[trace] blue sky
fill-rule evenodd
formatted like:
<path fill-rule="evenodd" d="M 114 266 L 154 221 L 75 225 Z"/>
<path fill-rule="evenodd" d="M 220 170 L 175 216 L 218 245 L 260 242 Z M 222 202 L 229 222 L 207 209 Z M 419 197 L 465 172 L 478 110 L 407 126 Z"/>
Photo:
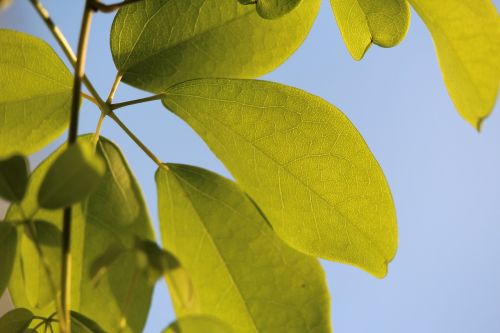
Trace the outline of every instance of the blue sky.
<path fill-rule="evenodd" d="M 330 262 L 323 262 L 332 296 L 332 322 L 337 333 L 439 333 L 500 332 L 500 225 L 500 111 L 498 105 L 479 134 L 467 123 L 456 112 L 444 86 L 429 33 L 417 15 L 413 14 L 411 27 L 406 39 L 397 48 L 387 49 L 372 47 L 361 62 L 353 62 L 344 46 L 327 0 L 323 2 L 319 16 L 306 42 L 285 64 L 263 78 L 297 87 L 322 97 L 342 110 L 358 128 L 380 163 L 390 184 L 397 208 L 399 231 L 399 250 L 386 279 L 378 280 L 355 268 Z M 118 115 L 164 161 L 198 165 L 228 176 L 227 171 L 189 127 L 163 108 L 159 101 L 121 110 Z M 109 51 L 108 39 L 112 16 L 99 13 L 94 20 L 88 59 L 88 74 L 100 91 L 108 92 L 116 72 Z M 154 178 L 155 165 L 108 119 L 101 133 L 120 144 L 142 186 L 152 216 L 157 226 L 156 197 Z M 46 39 L 59 50 L 27 1 L 15 0 L 13 7 L 0 16 L 0 26 L 24 31 Z M 64 6 L 62 1 L 46 0 L 46 6 L 74 46 L 80 21 L 81 5 Z M 157 333 L 174 318 L 164 284 L 157 286 L 146 333 Z M 91 105 L 85 103 L 80 126 L 81 133 L 94 131 L 99 112 Z M 119 101 L 146 96 L 143 92 L 121 85 L 114 100 Z M 48 150 L 34 156 L 37 161 L 47 154 Z"/>

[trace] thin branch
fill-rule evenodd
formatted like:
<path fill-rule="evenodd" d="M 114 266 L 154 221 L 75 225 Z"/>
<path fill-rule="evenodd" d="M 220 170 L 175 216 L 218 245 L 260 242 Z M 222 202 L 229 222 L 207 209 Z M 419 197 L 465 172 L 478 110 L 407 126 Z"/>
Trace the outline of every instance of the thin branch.
<path fill-rule="evenodd" d="M 127 126 L 112 112 L 111 113 L 107 115 L 116 122 L 127 134 L 150 158 L 152 160 L 160 167 L 164 165 L 161 160 L 148 149 L 145 144 L 142 143 L 133 132 L 129 130 Z"/>
<path fill-rule="evenodd" d="M 94 0 L 92 4 L 94 10 L 99 11 L 105 13 L 111 13 L 119 9 L 124 6 L 141 1 L 143 0 L 127 0 L 120 2 L 112 4 L 104 4 L 96 0 Z"/>
<path fill-rule="evenodd" d="M 102 126 L 103 123 L 106 116 L 106 114 L 102 112 L 101 113 L 101 114 L 97 124 L 95 132 L 92 139 L 92 142 L 95 148 L 99 139 L 100 133 Z"/>
<path fill-rule="evenodd" d="M 108 97 L 106 101 L 106 104 L 111 104 L 117 89 L 120 83 L 123 75 L 118 72 L 116 76 L 110 91 Z"/>
<path fill-rule="evenodd" d="M 166 95 L 165 93 L 162 93 L 155 95 L 144 98 L 137 99 L 113 104 L 110 105 L 111 110 L 115 110 L 124 107 L 128 106 L 147 102 L 152 101 L 159 100 L 165 97 Z"/>
<path fill-rule="evenodd" d="M 67 40 L 61 31 L 51 18 L 49 13 L 39 0 L 30 0 L 39 15 L 45 23 L 60 46 L 68 59 L 75 68 L 76 66 L 76 58 L 75 54 Z M 82 80 L 88 90 L 95 99 L 99 104 L 104 104 L 104 102 L 86 75 L 84 73 Z"/>
<path fill-rule="evenodd" d="M 98 102 L 94 97 L 83 92 L 82 91 L 81 96 L 84 98 L 88 100 L 97 106 L 100 107 L 100 106 Z"/>

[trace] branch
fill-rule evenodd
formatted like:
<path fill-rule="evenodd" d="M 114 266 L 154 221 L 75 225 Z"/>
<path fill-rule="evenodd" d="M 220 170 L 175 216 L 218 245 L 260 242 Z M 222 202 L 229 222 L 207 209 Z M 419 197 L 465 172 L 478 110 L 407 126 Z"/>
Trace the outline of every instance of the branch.
<path fill-rule="evenodd" d="M 165 93 L 161 93 L 156 95 L 155 95 L 144 98 L 137 99 L 119 103 L 111 104 L 110 106 L 111 110 L 115 110 L 124 107 L 128 106 L 147 102 L 152 101 L 159 100 L 165 97 L 166 95 Z"/>

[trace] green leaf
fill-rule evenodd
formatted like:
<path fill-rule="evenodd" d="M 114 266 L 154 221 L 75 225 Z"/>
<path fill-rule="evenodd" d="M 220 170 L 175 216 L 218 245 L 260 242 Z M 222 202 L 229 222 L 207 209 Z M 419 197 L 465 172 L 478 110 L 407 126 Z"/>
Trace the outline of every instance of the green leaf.
<path fill-rule="evenodd" d="M 493 110 L 496 100 L 499 87 L 500 75 L 500 19 L 496 9 L 492 2 L 488 0 L 465 1 L 457 0 L 443 0 L 439 1 L 425 0 L 409 0 L 411 4 L 427 26 L 431 33 L 435 44 L 439 62 L 448 91 L 455 106 L 462 117 L 478 130 L 480 130 L 481 123 Z"/>
<path fill-rule="evenodd" d="M 71 329 L 72 333 L 106 333 L 96 322 L 80 313 L 71 310 Z"/>
<path fill-rule="evenodd" d="M 179 303 L 174 303 L 178 317 L 196 314 L 214 316 L 226 322 L 238 332 L 308 332 L 313 326 L 315 332 L 330 332 L 329 317 L 329 300 L 323 272 L 317 259 L 304 255 L 288 247 L 272 230 L 247 196 L 231 181 L 206 170 L 186 165 L 167 164 L 156 172 L 161 235 L 164 246 L 177 257 L 190 275 L 197 300 L 192 307 L 184 308 Z"/>
<path fill-rule="evenodd" d="M 352 57 L 356 60 L 361 60 L 372 43 L 382 47 L 392 47 L 400 43 L 404 38 L 408 30 L 410 21 L 410 9 L 406 0 L 330 0 L 341 34 L 348 49 Z"/>
<path fill-rule="evenodd" d="M 0 319 L 0 332 L 11 333 L 24 333 L 30 324 L 34 317 L 32 312 L 24 308 L 17 308 L 10 311 L 5 314 Z"/>
<path fill-rule="evenodd" d="M 48 171 L 42 184 L 38 195 L 38 199 L 41 207 L 49 209 L 58 209 L 66 207 L 81 201 L 87 197 L 98 186 L 103 174 L 105 170 L 105 165 L 102 159 L 94 153 L 94 149 L 90 143 L 80 142 L 71 146 L 66 150 L 57 158 Z"/>
<path fill-rule="evenodd" d="M 95 259 L 90 268 L 90 277 L 94 284 L 97 284 L 100 280 L 108 271 L 111 265 L 117 261 L 119 257 L 126 253 L 127 249 L 124 248 L 122 244 L 118 243 L 112 243 L 104 252 Z"/>
<path fill-rule="evenodd" d="M 288 13 L 294 9 L 303 0 L 238 0 L 241 4 L 246 5 L 255 4 L 257 9 L 258 14 L 262 17 L 268 19 L 275 19 L 280 17 Z"/>
<path fill-rule="evenodd" d="M 33 241 L 38 241 L 41 245 L 60 248 L 61 244 L 62 234 L 60 229 L 53 224 L 49 222 L 41 220 L 37 220 L 32 223 L 35 233 L 35 235 L 28 233 L 25 235 Z"/>
<path fill-rule="evenodd" d="M 16 227 L 12 224 L 8 222 L 0 222 L 0 295 L 2 295 L 6 288 L 9 282 L 13 268 L 14 261 L 16 256 L 17 248 L 17 241 L 18 237 Z M 4 332 L 1 329 L 0 332 Z"/>
<path fill-rule="evenodd" d="M 134 253 L 128 253 L 122 256 L 113 264 L 97 286 L 92 281 L 90 272 L 93 264 L 106 250 L 111 243 L 120 243 L 129 248 L 133 246 L 135 238 L 154 239 L 150 220 L 145 203 L 137 182 L 120 151 L 113 143 L 101 137 L 97 145 L 96 154 L 105 161 L 106 171 L 96 190 L 83 202 L 73 206 L 72 233 L 72 257 L 73 261 L 72 292 L 72 309 L 98 322 L 105 332 L 117 332 L 123 306 L 136 269 Z M 28 308 L 42 316 L 48 316 L 56 311 L 54 303 L 42 304 L 40 297 L 51 293 L 40 264 L 32 265 L 30 261 L 39 259 L 37 255 L 22 250 L 14 266 L 13 277 L 9 285 L 9 290 L 15 305 Z M 29 216 L 34 215 L 34 219 L 48 221 L 61 230 L 62 224 L 62 212 L 38 208 L 38 192 L 47 173 L 58 157 L 65 151 L 65 144 L 43 162 L 32 174 L 27 192 L 22 204 L 24 212 Z M 128 307 L 126 322 L 128 326 L 122 333 L 142 332 L 149 308 L 152 292 L 152 288 L 144 277 L 139 277 L 130 296 L 133 300 Z M 8 213 L 9 219 L 19 219 L 20 213 L 16 206 L 11 206 Z M 49 258 L 49 263 L 57 280 L 59 260 Z M 79 142 L 90 142 L 92 135 L 79 138 Z M 23 237 L 23 243 L 32 243 L 27 237 Z M 53 247 L 46 247 L 48 252 Z"/>
<path fill-rule="evenodd" d="M 171 253 L 160 248 L 154 241 L 146 240 L 136 240 L 136 250 L 140 253 L 139 258 L 144 258 L 143 260 L 139 259 L 138 261 L 139 267 L 147 276 L 149 281 L 154 284 L 158 278 L 159 278 L 168 272 L 180 268 L 180 264 L 176 257 Z"/>
<path fill-rule="evenodd" d="M 302 1 L 295 10 L 278 20 L 266 20 L 260 17 L 252 6 L 243 6 L 234 0 L 227 1 L 213 0 L 144 0 L 134 4 L 128 5 L 119 10 L 113 23 L 111 34 L 111 48 L 114 61 L 125 82 L 141 89 L 158 92 L 173 84 L 195 78 L 206 77 L 232 77 L 245 78 L 258 77 L 271 71 L 284 62 L 300 45 L 306 37 L 318 12 L 320 0 L 312 0 Z"/>
<path fill-rule="evenodd" d="M 19 155 L 15 155 L 5 160 L 0 160 L 0 197 L 8 201 L 15 202 L 21 201 L 25 193 L 28 181 L 29 172 L 28 162 L 24 156 Z"/>
<path fill-rule="evenodd" d="M 394 205 L 383 172 L 361 136 L 341 111 L 320 98 L 297 89 L 270 82 L 250 80 L 202 79 L 179 84 L 167 90 L 166 97 L 163 101 L 166 107 L 183 119 L 201 136 L 234 176 L 245 191 L 255 200 L 279 235 L 292 246 L 308 254 L 332 260 L 356 265 L 379 277 L 385 276 L 388 262 L 394 257 L 397 246 L 397 229 Z"/>
<path fill-rule="evenodd" d="M 187 316 L 179 319 L 168 326 L 162 333 L 229 333 L 233 332 L 229 326 L 223 322 L 214 317 L 206 316 Z"/>
<path fill-rule="evenodd" d="M 72 93 L 72 75 L 65 65 L 48 44 L 41 40 L 23 33 L 8 30 L 0 29 L 0 44 L 2 48 L 0 55 L 0 143 L 0 158 L 16 153 L 28 155 L 40 149 L 54 140 L 66 129 L 69 121 L 69 112 Z"/>

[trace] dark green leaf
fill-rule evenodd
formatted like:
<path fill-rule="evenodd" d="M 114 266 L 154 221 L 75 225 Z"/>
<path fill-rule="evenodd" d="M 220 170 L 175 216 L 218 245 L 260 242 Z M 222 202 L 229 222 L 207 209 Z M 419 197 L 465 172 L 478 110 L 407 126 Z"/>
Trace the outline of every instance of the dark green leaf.
<path fill-rule="evenodd" d="M 171 271 L 180 268 L 180 264 L 176 257 L 171 253 L 160 248 L 155 242 L 148 240 L 136 240 L 136 248 L 139 253 L 139 258 L 138 263 L 139 267 L 148 277 L 151 283 L 155 283 L 157 279 Z"/>
<path fill-rule="evenodd" d="M 12 272 L 17 250 L 17 244 L 18 238 L 17 231 L 16 227 L 12 224 L 8 222 L 0 222 L 0 295 L 2 295 L 8 284 L 11 277 Z M 4 332 L 1 329 L 0 332 Z"/>
<path fill-rule="evenodd" d="M 21 201 L 24 196 L 27 187 L 29 171 L 28 162 L 24 156 L 20 155 L 16 155 L 4 160 L 0 160 L 0 197 L 8 201 L 15 202 Z"/>
<path fill-rule="evenodd" d="M 38 200 L 41 207 L 49 209 L 58 209 L 66 207 L 81 201 L 87 197 L 99 184 L 105 170 L 105 165 L 101 157 L 96 155 L 90 143 L 80 142 L 73 145 L 63 152 L 54 162 L 48 171 L 42 184 L 38 196 Z"/>
<path fill-rule="evenodd" d="M 179 319 L 168 326 L 162 333 L 229 333 L 234 332 L 228 325 L 214 317 L 206 316 L 199 316 L 187 316 Z"/>
<path fill-rule="evenodd" d="M 161 235 L 164 246 L 176 256 L 190 275 L 195 299 L 186 306 L 173 300 L 178 316 L 201 314 L 219 318 L 241 332 L 271 332 L 276 333 L 309 332 L 313 326 L 316 333 L 330 333 L 329 301 L 323 272 L 317 259 L 300 253 L 287 246 L 272 230 L 246 195 L 231 181 L 206 170 L 190 166 L 168 164 L 157 171 L 156 176 Z"/>
<path fill-rule="evenodd" d="M 87 317 L 80 313 L 71 310 L 71 327 L 72 333 L 106 333 L 95 321 Z"/>
<path fill-rule="evenodd" d="M 277 20 L 266 20 L 260 17 L 252 6 L 242 6 L 235 0 L 144 0 L 137 3 L 128 5 L 119 10 L 113 23 L 111 34 L 111 48 L 114 61 L 125 82 L 139 88 L 158 92 L 173 84 L 195 78 L 206 77 L 227 77 L 250 78 L 257 77 L 272 71 L 286 60 L 300 45 L 307 36 L 319 9 L 320 0 L 311 0 L 303 1 L 289 14 Z"/>
<path fill-rule="evenodd" d="M 27 309 L 23 308 L 17 308 L 10 311 L 0 318 L 0 332 L 5 333 L 24 333 L 30 324 L 34 317 L 33 313 Z"/>
<path fill-rule="evenodd" d="M 4 157 L 14 154 L 20 153 L 28 155 L 38 150 L 54 140 L 64 131 L 68 124 L 72 87 L 72 76 L 70 72 L 61 60 L 48 44 L 40 39 L 20 32 L 0 29 L 0 43 L 1 47 L 0 60 L 0 157 Z"/>
<path fill-rule="evenodd" d="M 33 241 L 38 241 L 42 245 L 52 247 L 61 247 L 61 230 L 53 224 L 49 222 L 41 220 L 36 220 L 30 224 L 34 227 L 35 235 L 30 234 L 32 233 L 27 233 L 27 236 Z"/>

